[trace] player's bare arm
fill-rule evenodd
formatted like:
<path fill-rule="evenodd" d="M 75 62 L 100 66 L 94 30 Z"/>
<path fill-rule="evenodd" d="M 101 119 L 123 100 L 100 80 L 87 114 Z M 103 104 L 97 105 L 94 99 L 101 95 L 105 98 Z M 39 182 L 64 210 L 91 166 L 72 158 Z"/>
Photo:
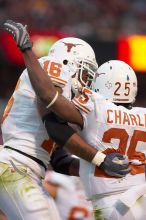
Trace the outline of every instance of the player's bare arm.
<path fill-rule="evenodd" d="M 8 21 L 5 25 L 6 30 L 13 35 L 18 47 L 19 47 L 22 52 L 23 56 L 29 75 L 31 82 L 36 93 L 42 101 L 46 106 L 57 114 L 63 119 L 72 123 L 75 123 L 82 127 L 83 125 L 83 120 L 81 115 L 72 103 L 70 102 L 57 91 L 52 82 L 50 78 L 45 72 L 40 65 L 35 55 L 31 49 L 32 45 L 29 39 L 29 36 L 26 30 L 26 27 L 21 24 L 16 23 L 12 21 Z M 18 39 L 18 35 L 17 37 L 18 31 L 15 35 L 15 28 L 13 31 L 13 25 L 16 24 L 19 31 L 21 28 L 21 32 L 25 31 L 26 35 L 20 42 Z"/>
<path fill-rule="evenodd" d="M 26 50 L 23 54 L 24 59 L 29 73 L 30 79 L 35 91 L 37 91 L 37 95 L 39 96 L 43 103 L 45 103 L 47 107 L 54 99 L 54 102 L 49 108 L 58 115 L 65 120 L 70 122 L 73 123 L 77 124 L 82 127 L 83 125 L 83 119 L 81 115 L 75 107 L 73 103 L 69 102 L 65 97 L 60 94 L 54 86 L 49 76 L 47 76 L 37 60 L 35 54 L 31 51 L 33 50 Z M 56 100 L 53 98 L 57 97 Z"/>

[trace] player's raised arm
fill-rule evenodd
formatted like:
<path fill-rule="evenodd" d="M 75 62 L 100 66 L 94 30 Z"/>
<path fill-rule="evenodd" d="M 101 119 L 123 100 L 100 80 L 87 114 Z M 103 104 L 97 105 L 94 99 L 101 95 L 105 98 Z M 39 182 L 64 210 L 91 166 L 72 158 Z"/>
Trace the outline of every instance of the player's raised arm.
<path fill-rule="evenodd" d="M 30 40 L 29 35 L 26 29 L 26 27 L 19 23 L 16 23 L 10 20 L 9 20 L 4 23 L 4 29 L 12 35 L 17 45 L 21 51 L 25 62 L 32 85 L 36 93 L 45 105 L 57 114 L 63 119 L 72 123 L 75 123 L 82 127 L 83 123 L 83 120 L 81 115 L 72 103 L 67 100 L 64 96 L 60 95 L 54 86 L 50 78 L 45 72 L 42 68 L 32 50 L 32 44 Z"/>

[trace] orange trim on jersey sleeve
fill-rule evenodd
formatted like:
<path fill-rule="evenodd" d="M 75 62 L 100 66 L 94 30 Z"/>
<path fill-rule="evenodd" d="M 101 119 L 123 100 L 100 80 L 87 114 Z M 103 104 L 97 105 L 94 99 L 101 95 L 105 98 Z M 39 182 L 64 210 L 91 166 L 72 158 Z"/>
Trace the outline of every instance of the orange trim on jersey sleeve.
<path fill-rule="evenodd" d="M 2 118 L 0 125 L 1 127 L 2 125 L 2 124 L 8 115 L 12 107 L 14 102 L 14 98 L 13 95 L 12 95 L 8 102 L 7 106 L 6 107 L 3 115 Z M 16 85 L 15 90 L 16 91 L 19 89 L 21 81 L 20 78 L 19 78 Z"/>
<path fill-rule="evenodd" d="M 90 109 L 89 109 L 83 105 L 82 105 L 75 97 L 72 101 L 78 109 L 79 109 L 86 113 L 90 113 L 91 112 Z"/>
<path fill-rule="evenodd" d="M 63 87 L 67 84 L 67 81 L 61 79 L 56 77 L 52 77 L 51 75 L 51 80 L 54 82 L 56 82 L 60 84 L 62 88 Z"/>
<path fill-rule="evenodd" d="M 2 115 L 1 125 L 1 127 L 4 121 L 7 117 L 13 105 L 14 101 L 14 97 L 12 95 L 11 98 L 9 100 L 4 112 L 3 117 Z"/>

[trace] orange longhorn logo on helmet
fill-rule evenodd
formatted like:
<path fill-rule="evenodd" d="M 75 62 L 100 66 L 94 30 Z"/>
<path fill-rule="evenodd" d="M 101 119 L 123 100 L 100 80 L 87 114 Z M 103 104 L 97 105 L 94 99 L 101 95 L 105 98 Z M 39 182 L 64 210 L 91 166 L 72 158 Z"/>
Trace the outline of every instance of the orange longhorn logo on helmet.
<path fill-rule="evenodd" d="M 72 48 L 78 46 L 79 45 L 83 45 L 81 44 L 75 44 L 71 43 L 61 42 L 64 43 L 65 46 L 67 46 L 67 52 L 70 52 Z"/>

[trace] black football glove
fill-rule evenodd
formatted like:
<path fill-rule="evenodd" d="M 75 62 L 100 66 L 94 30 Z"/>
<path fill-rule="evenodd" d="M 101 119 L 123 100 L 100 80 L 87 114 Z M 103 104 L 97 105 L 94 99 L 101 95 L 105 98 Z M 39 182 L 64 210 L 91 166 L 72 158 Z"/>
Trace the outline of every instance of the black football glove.
<path fill-rule="evenodd" d="M 109 153 L 111 154 L 107 154 L 104 160 L 99 167 L 100 168 L 107 174 L 114 177 L 123 177 L 130 172 L 129 163 L 128 159 L 123 155 L 118 153 Z"/>
<path fill-rule="evenodd" d="M 7 20 L 4 24 L 4 29 L 13 36 L 14 39 L 17 45 L 17 48 L 18 46 L 23 53 L 24 51 L 32 48 L 32 43 L 30 42 L 30 38 L 26 28 L 27 28 L 26 24 L 24 27 L 21 23 L 17 23 L 11 20 Z"/>

